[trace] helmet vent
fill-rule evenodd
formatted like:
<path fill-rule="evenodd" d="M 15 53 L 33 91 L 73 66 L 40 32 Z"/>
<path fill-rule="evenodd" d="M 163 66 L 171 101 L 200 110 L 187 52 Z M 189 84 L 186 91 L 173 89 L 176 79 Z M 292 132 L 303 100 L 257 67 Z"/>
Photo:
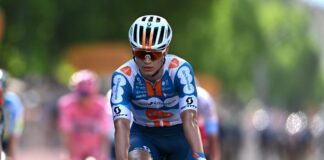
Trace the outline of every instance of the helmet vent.
<path fill-rule="evenodd" d="M 139 31 L 139 35 L 143 35 L 143 33 L 144 27 L 142 26 L 140 26 Z M 142 38 L 139 38 L 139 43 L 142 44 L 143 42 L 142 43 Z"/>
<path fill-rule="evenodd" d="M 167 37 L 169 37 L 171 33 L 170 28 L 168 26 L 167 33 Z"/>
<path fill-rule="evenodd" d="M 146 35 L 145 44 L 148 45 L 150 38 L 150 33 L 152 28 L 147 28 L 146 31 Z"/>
<path fill-rule="evenodd" d="M 156 38 L 157 40 L 156 36 L 157 38 L 158 28 L 159 27 L 155 27 L 154 30 L 153 36 L 153 40 L 152 44 L 155 44 L 156 42 Z"/>
<path fill-rule="evenodd" d="M 133 41 L 135 41 L 136 43 L 137 39 L 137 29 L 138 25 L 135 25 L 133 33 L 134 34 L 133 37 Z"/>
<path fill-rule="evenodd" d="M 153 16 L 151 16 L 148 21 L 151 22 L 153 21 Z"/>
<path fill-rule="evenodd" d="M 147 17 L 143 17 L 142 20 L 143 21 L 145 21 Z"/>
<path fill-rule="evenodd" d="M 160 22 L 161 20 L 162 19 L 158 18 L 157 17 L 156 22 Z"/>
<path fill-rule="evenodd" d="M 158 48 L 159 50 L 163 50 L 166 46 L 167 45 L 163 45 Z"/>
<path fill-rule="evenodd" d="M 161 34 L 160 34 L 158 43 L 162 43 L 164 36 L 164 32 L 165 28 L 164 25 L 161 29 Z"/>

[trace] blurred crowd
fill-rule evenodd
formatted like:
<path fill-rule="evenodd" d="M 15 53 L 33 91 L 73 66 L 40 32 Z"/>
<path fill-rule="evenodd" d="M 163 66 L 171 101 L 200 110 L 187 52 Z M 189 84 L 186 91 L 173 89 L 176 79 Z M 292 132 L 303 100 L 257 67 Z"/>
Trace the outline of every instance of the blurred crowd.
<path fill-rule="evenodd" d="M 221 155 L 221 159 L 228 160 L 316 160 L 323 158 L 324 142 L 324 106 L 314 106 L 299 110 L 288 110 L 284 108 L 275 106 L 267 106 L 258 100 L 251 100 L 249 104 L 232 103 L 228 103 L 220 99 L 219 102 L 215 102 L 215 107 L 213 111 L 217 116 L 217 123 L 214 124 L 219 126 L 217 133 L 217 141 L 214 143 L 219 143 L 219 151 L 218 155 Z M 74 89 L 70 87 L 62 85 L 47 77 L 32 76 L 21 79 L 11 78 L 8 88 L 20 97 L 24 108 L 24 128 L 18 143 L 18 154 L 27 150 L 40 148 L 59 151 L 55 156 L 59 159 L 68 159 L 70 150 L 66 145 L 67 140 L 66 133 L 76 128 L 80 130 L 75 124 L 60 124 L 60 119 L 62 115 L 58 103 L 63 96 L 68 94 Z M 106 144 L 105 159 L 113 159 L 113 128 L 111 122 L 107 122 L 107 126 L 102 127 Z M 109 89 L 109 85 L 105 84 L 105 76 L 99 79 L 99 86 L 98 94 L 103 97 Z M 87 126 L 93 132 L 100 130 L 94 126 L 83 124 L 77 124 Z M 218 152 L 218 149 L 209 151 L 210 152 Z M 111 115 L 107 114 L 107 118 L 109 119 Z M 23 160 L 25 158 L 17 158 Z"/>

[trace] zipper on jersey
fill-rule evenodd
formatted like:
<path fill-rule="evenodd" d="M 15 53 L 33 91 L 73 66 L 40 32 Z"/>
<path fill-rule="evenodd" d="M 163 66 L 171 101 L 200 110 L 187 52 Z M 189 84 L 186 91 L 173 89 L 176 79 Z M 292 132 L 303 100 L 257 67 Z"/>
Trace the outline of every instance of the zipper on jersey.
<path fill-rule="evenodd" d="M 151 84 L 153 85 L 152 88 L 153 86 L 154 96 L 158 95 L 156 93 L 156 87 L 157 81 L 155 81 L 155 82 Z"/>
<path fill-rule="evenodd" d="M 156 87 L 157 89 L 156 84 L 157 86 L 158 82 L 159 84 L 162 79 L 160 79 L 154 82 L 150 82 L 152 81 L 145 80 L 147 84 L 148 83 L 150 86 L 151 88 L 152 86 L 153 92 L 153 96 L 157 96 L 158 94 L 157 95 L 157 91 Z"/>

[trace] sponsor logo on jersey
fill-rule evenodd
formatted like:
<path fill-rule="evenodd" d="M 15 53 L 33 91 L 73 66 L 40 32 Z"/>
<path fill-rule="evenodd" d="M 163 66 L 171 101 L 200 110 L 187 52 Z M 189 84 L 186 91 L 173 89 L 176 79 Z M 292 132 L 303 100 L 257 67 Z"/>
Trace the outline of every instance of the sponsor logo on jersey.
<path fill-rule="evenodd" d="M 173 113 L 169 112 L 166 112 L 155 109 L 147 109 L 145 113 L 148 118 L 148 119 L 153 120 L 165 118 L 169 118 L 173 116 Z"/>
<path fill-rule="evenodd" d="M 128 115 L 126 114 L 114 114 L 113 118 L 120 117 L 128 117 Z"/>
<path fill-rule="evenodd" d="M 193 102 L 193 101 L 192 97 L 188 97 L 186 100 L 187 104 L 192 104 Z"/>
<path fill-rule="evenodd" d="M 114 112 L 113 116 L 114 118 L 117 117 L 127 117 L 129 116 L 125 113 L 122 113 L 122 111 L 120 107 L 118 106 L 117 106 L 113 108 L 113 112 Z"/>
<path fill-rule="evenodd" d="M 182 105 L 181 110 L 187 108 L 191 108 L 195 109 L 199 108 L 197 106 L 197 98 L 194 96 L 185 96 L 187 97 L 183 97 L 182 100 L 186 103 L 180 104 Z"/>
<path fill-rule="evenodd" d="M 128 76 L 130 76 L 132 72 L 131 67 L 130 66 L 126 66 L 120 69 L 121 71 L 122 72 Z"/>
<path fill-rule="evenodd" d="M 193 76 L 190 74 L 190 70 L 189 67 L 185 66 L 181 68 L 180 68 L 178 72 L 178 76 L 180 80 L 180 82 L 183 86 L 184 84 L 183 91 L 186 94 L 190 94 L 194 92 L 195 90 L 195 88 L 193 84 L 192 85 L 193 80 Z"/>
<path fill-rule="evenodd" d="M 171 68 L 175 68 L 179 66 L 179 60 L 177 58 L 173 58 L 170 63 L 168 67 L 168 68 L 173 69 Z"/>
<path fill-rule="evenodd" d="M 177 105 L 178 105 L 179 100 L 179 96 L 173 96 L 175 97 L 168 98 L 164 100 L 164 106 L 167 107 L 173 107 Z"/>
<path fill-rule="evenodd" d="M 163 107 L 164 104 L 163 101 L 158 98 L 154 97 L 147 99 L 146 101 L 145 99 L 135 100 L 131 101 L 137 106 L 145 108 L 159 108 Z"/>
<path fill-rule="evenodd" d="M 116 75 L 115 77 L 114 75 L 113 82 L 112 94 L 111 101 L 114 103 L 118 103 L 122 102 L 123 98 L 122 96 L 124 92 L 123 88 L 122 87 L 126 85 L 126 79 L 121 75 Z"/>
<path fill-rule="evenodd" d="M 120 114 L 121 110 L 118 106 L 114 108 L 114 113 L 116 114 Z"/>
<path fill-rule="evenodd" d="M 134 100 L 132 101 L 136 106 L 144 108 L 153 108 L 157 109 L 165 106 L 166 107 L 173 107 L 177 105 L 179 101 L 179 97 L 177 96 L 173 96 L 175 97 L 168 98 L 163 101 L 161 99 L 154 97 L 147 100 L 139 99 L 141 100 Z"/>
<path fill-rule="evenodd" d="M 195 105 L 193 105 L 193 101 L 194 103 L 193 97 L 187 97 L 186 102 L 187 103 L 186 107 L 193 108 L 197 108 L 197 106 Z"/>

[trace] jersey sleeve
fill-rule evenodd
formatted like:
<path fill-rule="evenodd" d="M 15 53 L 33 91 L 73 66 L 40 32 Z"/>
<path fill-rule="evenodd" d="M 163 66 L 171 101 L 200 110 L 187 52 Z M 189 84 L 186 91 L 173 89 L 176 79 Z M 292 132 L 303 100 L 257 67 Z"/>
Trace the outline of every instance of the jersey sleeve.
<path fill-rule="evenodd" d="M 131 94 L 132 90 L 129 82 L 125 76 L 125 75 L 122 74 L 118 72 L 115 72 L 112 77 L 112 85 L 111 83 L 112 88 L 111 97 L 110 101 L 112 110 L 113 118 L 113 120 L 120 119 L 118 118 L 123 118 L 127 119 L 131 121 Z"/>
<path fill-rule="evenodd" d="M 191 66 L 187 61 L 186 63 L 182 64 L 177 71 L 175 78 L 175 85 L 178 91 L 179 97 L 179 104 L 181 114 L 184 111 L 189 110 L 193 110 L 197 111 L 197 94 L 193 70 Z"/>

